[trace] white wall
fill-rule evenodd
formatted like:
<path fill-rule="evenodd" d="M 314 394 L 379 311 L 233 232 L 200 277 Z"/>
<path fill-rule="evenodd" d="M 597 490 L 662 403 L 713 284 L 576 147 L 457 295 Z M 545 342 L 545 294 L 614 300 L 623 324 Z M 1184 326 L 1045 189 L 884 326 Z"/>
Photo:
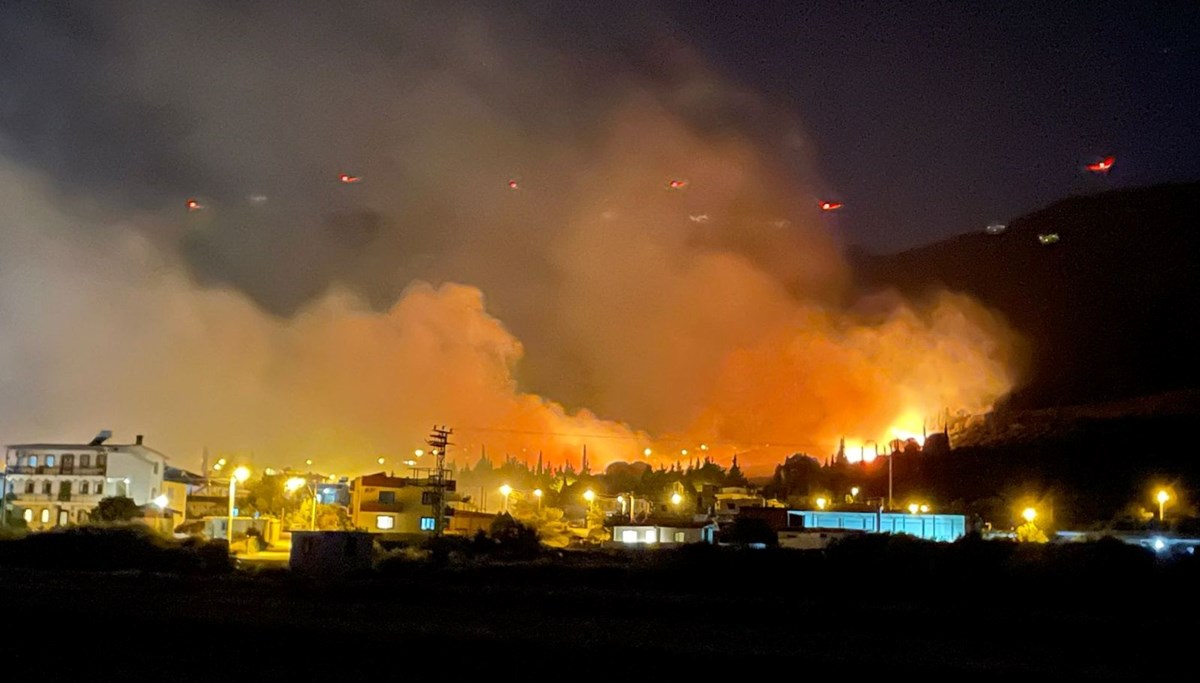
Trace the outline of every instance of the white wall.
<path fill-rule="evenodd" d="M 115 448 L 109 451 L 106 476 L 108 480 L 104 493 L 105 497 L 119 495 L 122 484 L 127 480 L 126 495 L 139 505 L 149 504 L 163 491 L 163 473 L 165 469 L 165 458 L 152 450 L 134 445 Z"/>

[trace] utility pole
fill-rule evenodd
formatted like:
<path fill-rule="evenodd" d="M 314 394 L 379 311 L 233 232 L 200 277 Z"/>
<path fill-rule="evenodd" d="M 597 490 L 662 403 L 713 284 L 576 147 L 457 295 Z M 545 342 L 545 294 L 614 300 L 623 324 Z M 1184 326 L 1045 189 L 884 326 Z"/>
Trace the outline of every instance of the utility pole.
<path fill-rule="evenodd" d="M 891 511 L 893 504 L 893 462 L 896 455 L 895 449 L 889 456 L 888 479 L 888 500 L 887 502 L 888 510 Z"/>
<path fill-rule="evenodd" d="M 445 502 L 445 489 L 447 485 L 445 474 L 445 462 L 447 447 L 452 444 L 448 440 L 453 430 L 446 427 L 434 425 L 429 436 L 425 442 L 430 446 L 435 457 L 435 468 L 429 480 L 429 484 L 431 488 L 431 505 L 433 509 L 434 527 L 434 536 L 441 536 L 444 530 Z"/>

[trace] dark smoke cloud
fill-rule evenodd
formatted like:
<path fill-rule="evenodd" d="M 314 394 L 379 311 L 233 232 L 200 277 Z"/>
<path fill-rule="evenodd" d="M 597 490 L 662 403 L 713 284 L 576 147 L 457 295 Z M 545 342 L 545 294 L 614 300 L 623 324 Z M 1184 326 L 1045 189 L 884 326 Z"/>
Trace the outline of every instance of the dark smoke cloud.
<path fill-rule="evenodd" d="M 848 298 L 846 269 L 813 207 L 820 185 L 810 169 L 810 147 L 797 120 L 714 73 L 653 10 L 618 3 L 108 3 L 9 3 L 0 8 L 0 153 L 11 172 L 31 175 L 29 211 L 50 214 L 63 243 L 95 245 L 102 263 L 117 243 L 152 252 L 172 294 L 144 302 L 152 316 L 221 298 L 231 319 L 262 336 L 266 368 L 237 366 L 251 377 L 242 392 L 263 402 L 282 401 L 295 369 L 273 369 L 288 351 L 317 367 L 336 367 L 345 353 L 332 338 L 325 354 L 293 348 L 295 329 L 322 311 L 344 313 L 328 327 L 355 330 L 362 303 L 386 326 L 474 296 L 453 287 L 412 299 L 414 282 L 465 283 L 486 294 L 486 307 L 508 330 L 489 329 L 486 364 L 493 408 L 461 411 L 470 421 L 521 422 L 506 405 L 542 399 L 516 392 L 515 372 L 522 388 L 661 434 L 741 421 L 714 417 L 714 392 L 730 380 L 730 354 L 789 339 L 788 326 L 821 310 L 835 317 Z M 988 377 L 961 390 L 980 408 L 1008 388 L 1001 351 L 987 348 L 961 362 Z M 312 422 L 356 424 L 371 445 L 396 436 L 378 427 L 388 411 L 368 419 L 360 402 L 337 422 L 317 400 L 304 408 Z M 222 438 L 281 445 L 248 423 L 220 418 L 215 405 L 209 419 L 225 425 Z M 443 338 L 427 359 L 459 364 L 445 373 L 470 375 L 474 356 L 440 355 L 456 343 Z M 381 358 L 403 391 L 420 391 L 414 367 Z M 905 334 L 957 334 L 902 312 Z M 887 425 L 896 407 L 880 400 L 879 414 L 848 421 L 847 427 Z M 359 381 L 329 373 L 331 395 Z M 130 383 L 134 387 L 169 385 L 161 376 Z M 451 413 L 459 408 L 448 396 L 431 404 Z M 829 431 L 829 421 L 807 420 L 804 429 Z M 362 177 L 360 184 L 338 183 L 342 171 Z M 197 198 L 205 210 L 186 212 L 186 199 Z M 689 182 L 681 192 L 666 188 L 672 178 Z M 259 430 L 288 431 L 282 418 Z M 192 363 L 216 363 L 197 348 Z M 812 328 L 836 333 L 850 321 Z M 224 329 L 215 313 L 205 324 Z M 157 343 L 178 343 L 173 331 Z"/>

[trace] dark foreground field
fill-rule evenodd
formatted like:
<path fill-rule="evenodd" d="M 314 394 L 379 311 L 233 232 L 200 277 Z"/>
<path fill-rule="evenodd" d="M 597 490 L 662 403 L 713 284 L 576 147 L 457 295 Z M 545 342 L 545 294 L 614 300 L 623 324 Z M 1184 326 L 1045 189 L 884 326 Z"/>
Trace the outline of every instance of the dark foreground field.
<path fill-rule="evenodd" d="M 339 680 L 379 673 L 386 681 L 417 675 L 486 672 L 490 679 L 641 680 L 651 670 L 676 680 L 734 667 L 757 679 L 792 678 L 825 670 L 843 676 L 921 674 L 938 681 L 952 675 L 1025 676 L 1126 680 L 1145 678 L 1187 651 L 1175 647 L 1190 637 L 1197 611 L 1192 567 L 1157 569 L 1141 561 L 1086 576 L 1039 572 L 999 581 L 906 570 L 899 575 L 863 568 L 840 580 L 805 575 L 803 561 L 724 556 L 716 559 L 688 557 L 677 564 L 637 558 L 576 566 L 561 560 L 448 569 L 420 565 L 338 581 L 308 581 L 282 573 L 177 576 L 134 572 L 71 572 L 14 568 L 0 569 L 0 604 L 4 618 L 4 672 L 37 672 L 54 680 Z"/>

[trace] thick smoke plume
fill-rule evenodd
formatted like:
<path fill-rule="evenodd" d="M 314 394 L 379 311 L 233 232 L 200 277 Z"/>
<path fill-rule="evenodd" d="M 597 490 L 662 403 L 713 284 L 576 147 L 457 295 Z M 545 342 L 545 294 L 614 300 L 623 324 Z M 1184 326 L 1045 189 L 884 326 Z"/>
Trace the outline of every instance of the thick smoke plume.
<path fill-rule="evenodd" d="M 457 426 L 464 448 L 575 463 L 585 443 L 594 463 L 639 457 L 647 447 L 660 459 L 705 442 L 719 459 L 750 452 L 752 468 L 796 449 L 824 455 L 841 439 L 883 439 L 943 410 L 983 411 L 1011 388 L 1007 328 L 973 301 L 949 293 L 921 303 L 857 295 L 829 227 L 815 205 L 821 188 L 810 166 L 814 148 L 795 120 L 711 72 L 656 16 L 614 20 L 610 11 L 582 18 L 542 4 L 407 8 L 379 5 L 107 4 L 94 6 L 32 5 L 0 10 L 0 86 L 13 96 L 0 107 L 0 429 L 6 442 L 84 438 L 100 427 L 143 433 L 184 465 L 196 466 L 202 447 L 283 466 L 314 458 L 328 471 L 362 471 L 379 456 L 403 460 L 434 422 Z M 183 203 L 194 196 L 205 208 L 189 213 Z M 343 171 L 363 178 L 358 184 L 337 182 Z"/>

